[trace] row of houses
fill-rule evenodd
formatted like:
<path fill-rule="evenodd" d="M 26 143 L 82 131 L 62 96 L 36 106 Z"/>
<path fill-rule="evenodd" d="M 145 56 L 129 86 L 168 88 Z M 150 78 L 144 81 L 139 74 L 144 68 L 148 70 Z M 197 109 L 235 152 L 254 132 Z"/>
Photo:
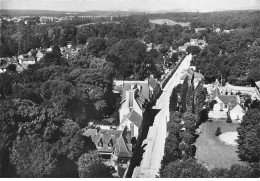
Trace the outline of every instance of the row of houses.
<path fill-rule="evenodd" d="M 149 104 L 154 101 L 160 92 L 161 88 L 160 84 L 152 75 L 144 81 L 136 81 L 114 80 L 113 85 L 113 92 L 120 95 L 121 97 L 120 107 L 118 111 L 119 113 L 119 118 L 120 122 L 119 125 L 108 126 L 100 125 L 92 125 L 91 127 L 85 128 L 85 132 L 82 134 L 89 140 L 94 143 L 96 149 L 99 153 L 106 161 L 105 163 L 114 167 L 118 172 L 119 168 L 118 167 L 122 168 L 126 170 L 129 166 L 131 158 L 139 137 L 142 133 L 144 125 L 144 120 L 147 109 Z M 124 175 L 118 175 L 122 177 Z"/>
<path fill-rule="evenodd" d="M 18 57 L 8 57 L 0 58 L 0 73 L 1 73 L 5 72 L 8 66 L 12 64 L 14 64 L 16 67 L 16 71 L 19 72 L 23 71 L 24 69 L 28 69 L 28 65 L 34 64 L 42 59 L 46 53 L 51 53 L 52 51 L 52 46 L 46 49 L 39 48 L 33 49 L 32 49 L 27 53 L 19 55 Z M 69 58 L 75 57 L 78 53 L 81 48 L 79 47 L 73 47 L 71 44 L 71 42 L 68 42 L 66 47 L 60 47 L 61 53 L 64 57 Z M 87 45 L 83 46 L 84 47 Z"/>

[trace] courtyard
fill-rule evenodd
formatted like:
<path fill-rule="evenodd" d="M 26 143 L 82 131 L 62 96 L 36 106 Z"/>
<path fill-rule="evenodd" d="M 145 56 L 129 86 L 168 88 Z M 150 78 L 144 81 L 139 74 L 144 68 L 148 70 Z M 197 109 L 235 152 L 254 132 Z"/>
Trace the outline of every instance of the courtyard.
<path fill-rule="evenodd" d="M 230 168 L 231 165 L 236 164 L 244 164 L 238 159 L 237 148 L 236 146 L 232 146 L 224 143 L 219 140 L 219 137 L 216 137 L 215 134 L 217 127 L 221 128 L 222 133 L 231 132 L 236 132 L 236 128 L 240 125 L 237 123 L 226 123 L 225 120 L 221 119 L 220 120 L 216 120 L 212 122 L 206 122 L 201 125 L 201 132 L 195 144 L 197 148 L 195 157 L 199 162 L 204 163 L 207 167 L 208 169 L 219 168 Z"/>

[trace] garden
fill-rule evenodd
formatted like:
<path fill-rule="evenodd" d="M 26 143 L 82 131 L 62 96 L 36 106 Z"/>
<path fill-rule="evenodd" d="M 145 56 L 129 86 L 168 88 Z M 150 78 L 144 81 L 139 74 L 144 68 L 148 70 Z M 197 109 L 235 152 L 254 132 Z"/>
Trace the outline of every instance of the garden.
<path fill-rule="evenodd" d="M 208 169 L 219 168 L 230 168 L 231 165 L 236 164 L 244 164 L 239 160 L 237 152 L 237 147 L 235 146 L 234 139 L 232 139 L 232 136 L 236 136 L 236 128 L 240 125 L 237 123 L 227 123 L 223 120 L 224 121 L 217 120 L 219 121 L 207 122 L 206 122 L 201 125 L 202 129 L 201 131 L 202 131 L 197 140 L 195 144 L 196 144 L 197 149 L 195 158 L 200 162 L 203 163 L 207 166 Z M 222 133 L 218 136 L 215 135 L 216 131 L 219 127 Z M 232 143 L 227 143 L 227 142 L 231 142 Z"/>

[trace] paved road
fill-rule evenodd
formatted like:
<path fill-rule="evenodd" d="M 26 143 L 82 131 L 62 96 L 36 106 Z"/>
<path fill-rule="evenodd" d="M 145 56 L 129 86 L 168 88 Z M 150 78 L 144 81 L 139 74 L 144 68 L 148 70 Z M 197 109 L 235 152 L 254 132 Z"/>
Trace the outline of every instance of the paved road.
<path fill-rule="evenodd" d="M 172 89 L 177 86 L 182 75 L 182 70 L 189 68 L 192 57 L 191 55 L 187 55 L 178 68 L 165 87 L 162 94 L 158 99 L 153 109 L 160 109 L 160 112 L 156 115 L 153 126 L 150 127 L 148 133 L 146 140 L 144 140 L 143 145 L 147 144 L 145 148 L 145 152 L 143 155 L 143 159 L 141 163 L 140 167 L 136 167 L 133 173 L 132 178 L 155 178 L 159 171 L 164 153 L 164 146 L 167 133 L 167 129 L 166 125 L 169 120 L 169 98 L 171 94 Z"/>

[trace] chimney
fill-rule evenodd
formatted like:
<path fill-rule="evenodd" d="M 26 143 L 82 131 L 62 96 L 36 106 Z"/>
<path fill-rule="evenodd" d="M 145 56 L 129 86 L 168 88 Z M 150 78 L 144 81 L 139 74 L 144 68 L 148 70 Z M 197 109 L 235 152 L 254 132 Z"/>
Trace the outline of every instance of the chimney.
<path fill-rule="evenodd" d="M 131 89 L 129 95 L 129 104 L 130 112 L 133 108 L 133 104 L 134 94 L 134 88 L 133 90 L 134 86 L 135 85 L 131 85 Z"/>
<path fill-rule="evenodd" d="M 150 78 L 154 78 L 154 75 L 152 74 L 151 73 Z"/>

